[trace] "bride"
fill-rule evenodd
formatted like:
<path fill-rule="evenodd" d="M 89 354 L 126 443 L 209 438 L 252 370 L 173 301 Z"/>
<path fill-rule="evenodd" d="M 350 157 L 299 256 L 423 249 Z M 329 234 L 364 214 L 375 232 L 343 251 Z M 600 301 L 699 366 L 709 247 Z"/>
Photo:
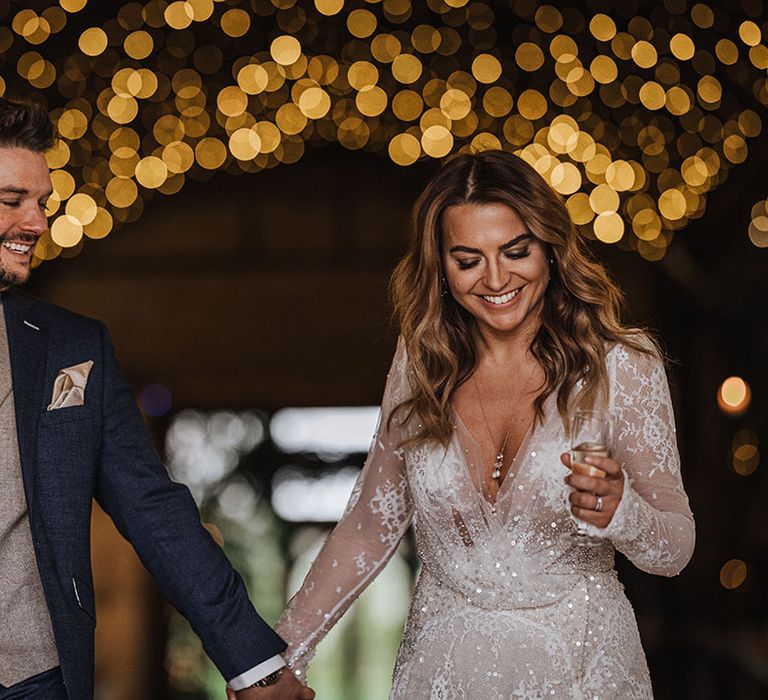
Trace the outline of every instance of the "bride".
<path fill-rule="evenodd" d="M 347 509 L 275 629 L 289 644 L 286 661 L 301 678 L 318 643 L 386 563 L 413 521 L 421 569 L 396 665 L 392 699 L 651 698 L 653 693 L 634 615 L 613 567 L 615 548 L 645 572 L 673 577 L 687 564 L 694 546 L 694 523 L 681 480 L 673 414 L 664 367 L 653 340 L 620 324 L 620 294 L 601 266 L 589 257 L 573 229 L 565 205 L 533 168 L 511 154 L 498 151 L 455 157 L 436 174 L 415 205 L 413 244 L 393 275 L 392 290 L 401 335 L 386 385 L 379 428 Z M 569 421 L 577 408 L 603 408 L 614 416 L 612 456 L 592 460 L 607 476 L 597 478 L 569 472 Z M 598 546 L 580 548 L 562 537 L 580 526 L 601 540 Z"/>

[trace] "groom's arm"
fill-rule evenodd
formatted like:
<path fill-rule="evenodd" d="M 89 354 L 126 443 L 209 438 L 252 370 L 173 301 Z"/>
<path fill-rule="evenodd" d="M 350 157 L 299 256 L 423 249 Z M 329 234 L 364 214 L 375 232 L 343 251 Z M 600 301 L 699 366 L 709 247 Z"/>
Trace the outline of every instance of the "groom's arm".
<path fill-rule="evenodd" d="M 131 542 L 143 562 L 174 606 L 187 618 L 202 641 L 206 652 L 228 681 L 245 678 L 249 685 L 274 670 L 286 645 L 255 611 L 248 598 L 243 581 L 201 524 L 197 507 L 187 488 L 170 480 L 156 453 L 151 439 L 133 399 L 133 394 L 118 365 L 106 329 L 102 326 L 103 397 L 102 456 L 95 487 L 97 501 L 112 518 L 120 532 Z"/>

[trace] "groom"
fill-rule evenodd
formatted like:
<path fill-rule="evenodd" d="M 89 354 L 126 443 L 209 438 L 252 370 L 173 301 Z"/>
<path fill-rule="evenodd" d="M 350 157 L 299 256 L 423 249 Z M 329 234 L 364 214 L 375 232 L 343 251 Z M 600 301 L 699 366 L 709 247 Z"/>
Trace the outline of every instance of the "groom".
<path fill-rule="evenodd" d="M 307 700 L 315 695 L 286 670 L 280 654 L 286 645 L 252 609 L 243 582 L 200 523 L 196 506 L 186 488 L 171 481 L 160 463 L 114 354 L 106 328 L 98 322 L 37 300 L 15 289 L 29 278 L 32 249 L 47 227 L 45 207 L 52 190 L 44 153 L 53 143 L 53 129 L 47 113 L 39 107 L 0 100 L 0 700 L 90 700 L 93 695 L 94 635 L 95 615 L 89 545 L 91 505 L 94 496 L 137 552 L 171 602 L 189 619 L 209 655 L 241 700 Z"/>

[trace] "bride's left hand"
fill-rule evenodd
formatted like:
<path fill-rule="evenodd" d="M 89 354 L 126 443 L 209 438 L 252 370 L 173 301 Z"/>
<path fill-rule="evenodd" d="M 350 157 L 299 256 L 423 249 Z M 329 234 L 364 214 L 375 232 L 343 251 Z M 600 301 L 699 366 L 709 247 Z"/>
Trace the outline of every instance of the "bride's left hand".
<path fill-rule="evenodd" d="M 602 478 L 583 475 L 572 472 L 565 478 L 565 482 L 574 489 L 569 496 L 572 514 L 582 521 L 600 528 L 605 528 L 610 523 L 623 495 L 624 483 L 624 474 L 616 461 L 608 457 L 590 457 L 585 458 L 586 463 L 605 472 L 606 476 Z M 570 453 L 563 453 L 560 460 L 566 467 L 570 468 Z M 602 508 L 599 512 L 594 509 L 598 503 L 598 495 L 602 500 Z"/>

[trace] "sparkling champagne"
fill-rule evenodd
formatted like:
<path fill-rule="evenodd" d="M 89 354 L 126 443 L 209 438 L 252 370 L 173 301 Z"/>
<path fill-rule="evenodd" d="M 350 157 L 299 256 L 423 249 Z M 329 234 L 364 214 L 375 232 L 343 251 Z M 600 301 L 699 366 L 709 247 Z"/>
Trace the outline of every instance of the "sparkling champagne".
<path fill-rule="evenodd" d="M 612 434 L 612 419 L 610 413 L 606 411 L 578 410 L 573 420 L 571 428 L 571 468 L 573 473 L 602 478 L 606 478 L 606 472 L 585 462 L 586 457 L 607 457 L 611 456 Z M 566 544 L 584 547 L 600 546 L 603 542 L 600 538 L 589 535 L 577 518 L 577 530 L 563 534 L 561 538 Z"/>
<path fill-rule="evenodd" d="M 594 457 L 610 457 L 610 449 L 603 444 L 591 442 L 582 442 L 571 449 L 570 453 L 571 459 L 571 468 L 574 473 L 601 478 L 606 477 L 606 472 L 585 462 L 585 458 L 589 456 Z"/>

